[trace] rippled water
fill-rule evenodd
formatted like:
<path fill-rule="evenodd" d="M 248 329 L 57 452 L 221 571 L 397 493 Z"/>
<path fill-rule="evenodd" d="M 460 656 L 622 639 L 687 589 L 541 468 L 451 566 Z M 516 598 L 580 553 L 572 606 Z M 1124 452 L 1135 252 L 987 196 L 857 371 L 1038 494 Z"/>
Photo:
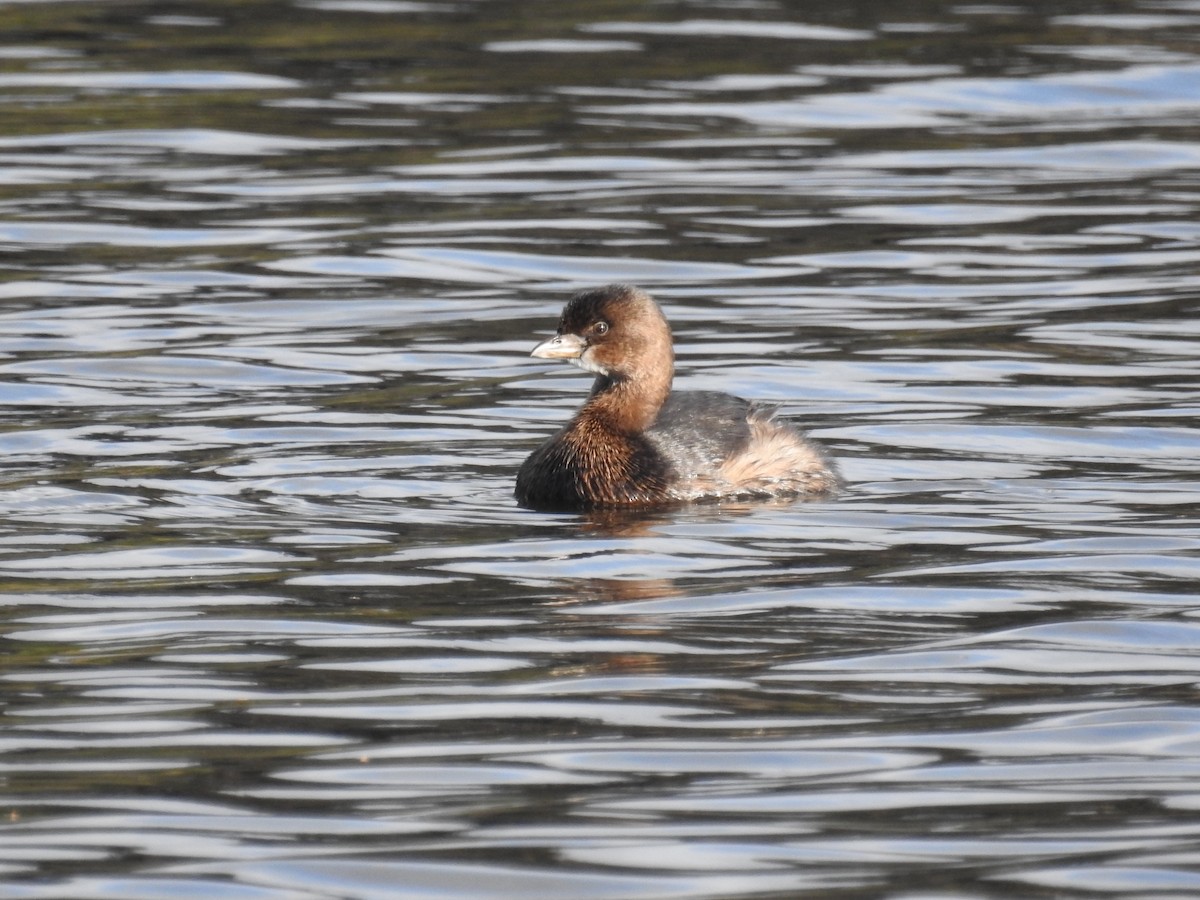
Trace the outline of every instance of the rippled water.
<path fill-rule="evenodd" d="M 552 4 L 315 0 L 293 3 L 124 4 L 31 2 L 0 5 L 0 455 L 0 582 L 5 612 L 0 867 L 9 898 L 270 898 L 1194 897 L 1200 894 L 1200 400 L 1200 224 L 1200 3 L 815 5 L 770 3 Z M 660 297 L 676 329 L 682 385 L 778 401 L 838 457 L 850 488 L 832 502 L 712 505 L 646 514 L 546 515 L 516 509 L 510 494 L 516 466 L 583 398 L 585 376 L 526 356 L 572 290 L 614 280 L 638 282 Z"/>

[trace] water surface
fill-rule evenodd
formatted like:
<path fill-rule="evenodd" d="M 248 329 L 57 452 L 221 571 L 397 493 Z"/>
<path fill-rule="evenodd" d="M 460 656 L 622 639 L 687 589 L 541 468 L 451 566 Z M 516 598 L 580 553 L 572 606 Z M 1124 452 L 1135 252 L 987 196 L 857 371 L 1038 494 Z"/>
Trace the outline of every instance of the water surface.
<path fill-rule="evenodd" d="M 0 586 L 5 612 L 0 869 L 12 898 L 284 898 L 1191 897 L 1200 894 L 1200 582 L 1197 264 L 1200 260 L 1200 5 L 1190 2 L 863 5 L 825 10 L 788 3 L 557 4 L 323 1 L 192 4 L 180 15 L 149 4 L 17 3 L 0 6 L 0 248 Z M 510 497 L 515 468 L 582 400 L 588 380 L 575 370 L 527 358 L 573 290 L 619 279 L 658 295 L 675 327 L 681 384 L 778 402 L 837 457 L 850 487 L 831 502 L 710 505 L 642 514 L 552 515 L 519 510 Z"/>

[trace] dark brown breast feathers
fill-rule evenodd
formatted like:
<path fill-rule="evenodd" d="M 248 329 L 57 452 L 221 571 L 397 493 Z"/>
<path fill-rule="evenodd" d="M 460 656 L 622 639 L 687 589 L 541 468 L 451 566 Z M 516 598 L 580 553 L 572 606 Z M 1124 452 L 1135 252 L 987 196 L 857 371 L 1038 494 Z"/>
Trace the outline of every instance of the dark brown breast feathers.
<path fill-rule="evenodd" d="M 611 506 L 650 505 L 666 500 L 672 471 L 661 455 L 642 436 L 617 434 L 582 415 L 541 446 L 525 461 L 517 475 L 515 496 L 519 504 L 530 508 L 570 510 Z"/>

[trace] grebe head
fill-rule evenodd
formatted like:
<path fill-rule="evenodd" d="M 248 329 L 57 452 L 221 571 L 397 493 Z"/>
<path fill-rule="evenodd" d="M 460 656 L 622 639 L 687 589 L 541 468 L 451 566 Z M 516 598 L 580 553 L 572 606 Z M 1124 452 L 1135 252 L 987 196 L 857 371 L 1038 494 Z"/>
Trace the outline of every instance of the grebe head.
<path fill-rule="evenodd" d="M 664 375 L 668 386 L 673 372 L 673 353 L 670 328 L 656 302 L 645 292 L 631 286 L 617 284 L 580 292 L 571 298 L 561 316 L 555 336 L 537 345 L 530 355 L 538 358 L 567 360 L 586 370 L 615 382 L 648 379 L 661 381 Z"/>

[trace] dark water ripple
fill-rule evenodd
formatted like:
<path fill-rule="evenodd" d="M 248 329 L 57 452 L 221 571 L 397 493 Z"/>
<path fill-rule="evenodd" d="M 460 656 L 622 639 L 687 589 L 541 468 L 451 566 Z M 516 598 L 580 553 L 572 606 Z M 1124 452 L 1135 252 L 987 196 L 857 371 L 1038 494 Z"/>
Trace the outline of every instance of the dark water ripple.
<path fill-rule="evenodd" d="M 17 898 L 283 898 L 1190 897 L 1200 894 L 1200 633 L 1198 207 L 1200 7 L 1190 2 L 809 8 L 737 4 L 593 5 L 324 0 L 190 5 L 184 14 L 142 4 L 33 3 L 0 7 L 0 249 L 0 591 L 4 620 L 0 894 Z M 579 403 L 587 384 L 577 373 L 526 358 L 571 290 L 611 280 L 640 282 L 661 297 L 675 326 L 681 385 L 777 401 L 837 455 L 850 487 L 832 502 L 720 505 L 641 514 L 545 515 L 517 510 L 510 491 L 518 462 Z"/>

